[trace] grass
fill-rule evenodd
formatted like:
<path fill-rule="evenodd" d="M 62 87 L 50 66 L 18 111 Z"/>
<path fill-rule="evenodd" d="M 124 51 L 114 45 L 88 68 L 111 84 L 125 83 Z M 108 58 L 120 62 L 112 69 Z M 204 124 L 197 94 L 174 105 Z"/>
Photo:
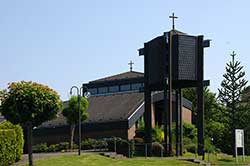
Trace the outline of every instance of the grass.
<path fill-rule="evenodd" d="M 214 154 L 210 154 L 208 158 L 208 153 L 206 153 L 205 156 L 205 161 L 209 162 L 213 165 L 236 165 L 236 161 L 234 157 L 232 155 L 222 154 L 224 153 Z M 245 156 L 245 162 L 242 161 L 242 156 L 238 156 L 238 164 L 241 165 L 246 165 L 250 164 L 250 156 Z M 195 156 L 195 154 L 191 153 L 187 153 L 183 156 L 189 158 L 196 158 L 201 160 L 203 158 L 200 156 Z"/>
<path fill-rule="evenodd" d="M 39 160 L 35 161 L 34 165 L 39 166 L 78 166 L 82 165 L 87 166 L 135 166 L 193 166 L 197 165 L 189 162 L 175 160 L 174 158 L 165 159 L 157 158 L 149 158 L 147 159 L 143 158 L 123 159 L 113 159 L 98 155 L 94 154 L 84 154 L 80 156 L 74 155 L 66 156 L 62 156 L 44 159 Z"/>

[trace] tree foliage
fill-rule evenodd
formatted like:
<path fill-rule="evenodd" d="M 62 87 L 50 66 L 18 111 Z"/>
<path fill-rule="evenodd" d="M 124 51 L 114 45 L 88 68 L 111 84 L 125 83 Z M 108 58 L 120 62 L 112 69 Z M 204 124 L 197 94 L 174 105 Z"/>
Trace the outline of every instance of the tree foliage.
<path fill-rule="evenodd" d="M 77 124 L 79 116 L 78 107 L 78 97 L 76 96 L 72 96 L 63 110 L 63 114 L 66 118 L 67 119 L 67 123 L 71 125 L 72 124 Z M 87 119 L 88 115 L 86 111 L 86 110 L 88 107 L 88 102 L 86 98 L 82 97 L 81 96 L 80 103 L 80 108 L 81 116 L 81 120 L 84 121 Z"/>
<path fill-rule="evenodd" d="M 216 94 L 211 92 L 206 86 L 204 89 L 204 109 L 205 119 L 204 117 L 205 123 L 205 135 L 206 141 L 204 142 L 209 142 L 212 138 L 213 140 L 213 144 L 220 148 L 224 149 L 223 148 L 224 145 L 223 142 L 224 141 L 223 136 L 225 128 L 225 124 L 228 120 L 227 116 L 225 116 L 225 108 L 222 104 L 218 102 L 216 98 Z M 193 107 L 192 110 L 192 121 L 197 127 L 197 93 L 195 88 L 191 88 L 187 89 L 183 89 L 183 96 L 192 102 Z"/>
<path fill-rule="evenodd" d="M 242 71 L 243 67 L 238 60 L 235 61 L 235 57 L 236 55 L 234 51 L 230 56 L 232 57 L 232 60 L 228 63 L 226 63 L 226 72 L 223 76 L 224 78 L 222 82 L 221 83 L 221 88 L 217 89 L 219 90 L 219 94 L 218 97 L 221 102 L 226 105 L 232 115 L 233 116 L 234 116 L 234 113 L 238 110 L 242 92 L 244 89 L 247 83 L 248 82 L 244 79 L 245 73 L 246 72 Z M 235 118 L 234 117 L 230 117 L 233 118 Z"/>
<path fill-rule="evenodd" d="M 23 81 L 17 82 L 10 83 L 7 90 L 5 90 L 2 101 L 1 110 L 2 115 L 9 121 L 15 124 L 20 124 L 23 126 L 25 126 L 27 122 L 31 122 L 33 126 L 38 126 L 43 122 L 55 118 L 58 112 L 61 107 L 61 103 L 60 98 L 56 91 L 53 90 L 46 86 L 33 82 L 28 82 Z"/>
<path fill-rule="evenodd" d="M 228 117 L 228 121 L 225 124 L 226 128 L 224 137 L 226 138 L 225 143 L 226 148 L 225 149 L 226 152 L 235 154 L 234 149 L 235 140 L 234 131 L 237 128 L 242 128 L 242 124 L 242 120 L 241 116 L 243 115 L 245 116 L 250 115 L 250 114 L 245 111 L 242 112 L 241 107 L 241 103 L 242 93 L 248 81 L 244 80 L 245 73 L 243 70 L 243 66 L 241 66 L 241 64 L 238 60 L 234 60 L 236 55 L 234 51 L 230 56 L 232 57 L 232 58 L 230 62 L 226 63 L 226 72 L 223 76 L 224 79 L 222 80 L 221 84 L 221 88 L 218 89 L 219 93 L 218 98 L 222 104 L 223 103 L 226 107 L 226 111 L 225 116 Z"/>
<path fill-rule="evenodd" d="M 59 95 L 53 90 L 48 87 L 38 83 L 32 82 L 20 81 L 22 82 L 16 82 L 10 83 L 7 89 L 1 92 L 2 99 L 1 104 L 0 111 L 5 118 L 9 121 L 15 124 L 20 124 L 27 132 L 27 140 L 29 156 L 29 165 L 31 166 L 33 165 L 32 152 L 32 130 L 33 126 L 37 126 L 46 121 L 55 118 L 57 114 L 61 107 L 61 103 Z"/>
<path fill-rule="evenodd" d="M 79 98 L 76 96 L 72 96 L 63 110 L 62 114 L 66 117 L 67 121 L 67 122 L 70 126 L 70 142 L 69 140 L 70 145 L 70 149 L 74 148 L 73 147 L 73 140 L 74 136 L 75 126 L 78 122 L 79 118 L 79 109 L 78 100 Z M 82 97 L 80 97 L 80 105 L 81 120 L 82 122 L 86 120 L 88 116 L 86 110 L 88 107 L 88 102 L 86 98 Z"/>
<path fill-rule="evenodd" d="M 240 100 L 241 107 L 244 107 L 246 109 L 250 109 L 250 86 L 246 87 L 245 89 L 243 89 L 241 97 L 241 102 Z"/>
<path fill-rule="evenodd" d="M 225 111 L 225 108 L 219 103 L 218 102 L 216 98 L 216 94 L 211 92 L 206 86 L 204 89 L 204 107 L 205 119 L 205 123 L 206 123 L 210 121 L 226 121 L 226 117 L 222 119 L 221 118 Z M 183 97 L 184 97 L 190 101 L 192 102 L 192 123 L 196 125 L 197 125 L 197 93 L 195 88 L 186 88 L 188 89 L 183 89 Z"/>

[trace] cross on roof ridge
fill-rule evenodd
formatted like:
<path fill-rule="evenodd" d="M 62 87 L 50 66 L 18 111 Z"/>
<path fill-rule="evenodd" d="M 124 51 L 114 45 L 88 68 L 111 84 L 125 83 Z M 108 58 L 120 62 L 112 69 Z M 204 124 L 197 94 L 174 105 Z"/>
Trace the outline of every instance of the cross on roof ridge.
<path fill-rule="evenodd" d="M 132 72 L 133 68 L 133 64 L 135 64 L 130 60 L 131 61 L 127 64 L 130 65 L 130 72 Z"/>

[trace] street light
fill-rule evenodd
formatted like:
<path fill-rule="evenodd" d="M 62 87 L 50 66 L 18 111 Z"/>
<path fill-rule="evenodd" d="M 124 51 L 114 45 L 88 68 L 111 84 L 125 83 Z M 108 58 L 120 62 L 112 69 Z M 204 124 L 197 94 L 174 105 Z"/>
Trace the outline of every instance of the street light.
<path fill-rule="evenodd" d="M 77 90 L 78 104 L 78 111 L 79 115 L 78 113 L 79 118 L 78 122 L 79 128 L 78 126 L 79 130 L 78 145 L 78 155 L 81 155 L 81 113 L 80 109 L 81 93 L 82 90 L 82 96 L 86 97 L 87 99 L 90 95 L 89 91 L 88 93 L 87 91 L 87 87 L 81 87 L 80 89 L 76 86 L 72 86 L 70 90 L 70 95 L 72 95 L 72 92 L 74 88 Z"/>

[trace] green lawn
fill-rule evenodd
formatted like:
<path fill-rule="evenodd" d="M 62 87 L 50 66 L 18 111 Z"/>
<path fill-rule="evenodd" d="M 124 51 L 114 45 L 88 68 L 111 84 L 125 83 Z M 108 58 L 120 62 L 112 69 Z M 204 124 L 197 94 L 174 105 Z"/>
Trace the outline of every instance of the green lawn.
<path fill-rule="evenodd" d="M 210 154 L 208 158 L 208 154 L 206 153 L 205 157 L 205 161 L 209 162 L 213 165 L 234 165 L 236 164 L 235 157 L 234 159 L 232 155 L 222 154 L 224 153 L 216 154 Z M 242 164 L 246 165 L 250 164 L 250 156 L 245 156 L 245 162 L 242 161 L 242 156 L 239 156 L 238 159 L 238 164 L 239 164 L 243 165 Z M 188 153 L 184 155 L 184 157 L 189 158 L 203 159 L 202 158 L 201 156 L 194 156 L 196 155 L 192 153 Z"/>
<path fill-rule="evenodd" d="M 69 156 L 61 156 L 52 158 L 37 160 L 34 165 L 39 166 L 83 166 L 81 165 L 88 166 L 138 166 L 189 166 L 196 165 L 190 162 L 178 161 L 174 159 L 149 158 L 147 159 L 143 158 L 123 159 L 113 159 L 98 155 L 92 154 L 84 154 L 80 156 L 75 155 Z"/>

